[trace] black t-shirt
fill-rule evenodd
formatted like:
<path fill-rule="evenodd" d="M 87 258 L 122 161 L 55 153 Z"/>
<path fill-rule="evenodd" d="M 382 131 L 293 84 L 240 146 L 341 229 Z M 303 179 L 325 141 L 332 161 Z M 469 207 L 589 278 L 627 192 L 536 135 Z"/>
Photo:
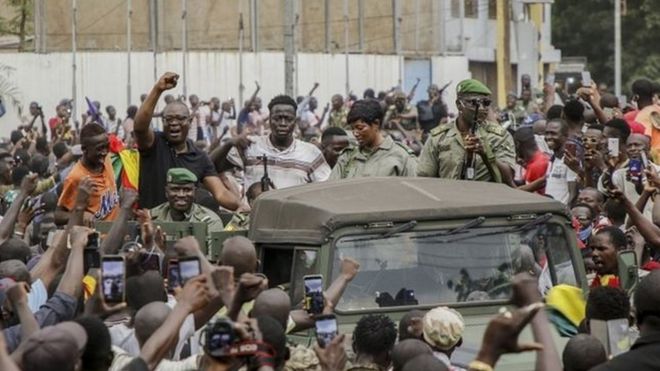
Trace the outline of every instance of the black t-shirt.
<path fill-rule="evenodd" d="M 201 183 L 204 178 L 208 176 L 215 176 L 217 173 L 208 155 L 194 146 L 192 140 L 187 139 L 188 152 L 176 154 L 174 148 L 170 146 L 163 133 L 158 132 L 154 134 L 154 142 L 150 148 L 140 151 L 139 198 L 139 204 L 141 208 L 152 208 L 166 202 L 165 189 L 167 171 L 171 168 L 181 167 L 186 168 L 195 174 Z"/>

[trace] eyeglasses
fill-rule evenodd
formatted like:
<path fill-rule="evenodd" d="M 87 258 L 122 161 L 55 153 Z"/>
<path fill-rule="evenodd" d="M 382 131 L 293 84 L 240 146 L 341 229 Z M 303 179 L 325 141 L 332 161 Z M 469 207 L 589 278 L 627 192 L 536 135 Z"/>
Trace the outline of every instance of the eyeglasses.
<path fill-rule="evenodd" d="M 487 98 L 480 99 L 476 98 L 471 98 L 473 99 L 463 99 L 462 101 L 466 104 L 472 105 L 473 107 L 477 107 L 481 106 L 486 108 L 490 106 L 492 102 L 492 100 Z"/>
<path fill-rule="evenodd" d="M 164 116 L 163 119 L 167 124 L 174 123 L 185 123 L 189 118 L 190 117 L 184 116 Z"/>

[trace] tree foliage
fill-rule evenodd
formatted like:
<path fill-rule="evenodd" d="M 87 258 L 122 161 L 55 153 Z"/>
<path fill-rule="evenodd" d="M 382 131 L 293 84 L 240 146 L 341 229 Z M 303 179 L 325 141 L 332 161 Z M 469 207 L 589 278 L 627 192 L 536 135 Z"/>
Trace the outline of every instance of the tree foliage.
<path fill-rule="evenodd" d="M 562 56 L 586 56 L 588 61 L 588 68 L 592 73 L 594 80 L 612 85 L 614 81 L 614 0 L 590 0 L 586 1 L 564 0 L 555 0 L 553 7 L 552 22 L 552 37 L 554 46 L 562 51 Z M 622 0 L 625 5 L 625 15 L 622 15 L 622 90 L 628 91 L 631 83 L 636 79 L 642 77 L 660 81 L 660 15 L 660 0 Z"/>
<path fill-rule="evenodd" d="M 0 35 L 13 35 L 19 37 L 19 50 L 24 50 L 26 37 L 34 33 L 33 11 L 34 5 L 34 0 L 6 0 L 7 5 L 14 11 L 7 12 L 11 14 L 0 16 Z"/>

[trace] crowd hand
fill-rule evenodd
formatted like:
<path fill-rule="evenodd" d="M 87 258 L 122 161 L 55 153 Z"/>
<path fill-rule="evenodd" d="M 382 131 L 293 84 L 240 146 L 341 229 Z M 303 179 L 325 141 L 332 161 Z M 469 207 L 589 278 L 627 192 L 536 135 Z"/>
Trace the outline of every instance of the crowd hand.
<path fill-rule="evenodd" d="M 485 155 L 485 152 L 480 140 L 479 137 L 472 135 L 468 135 L 465 139 L 465 151 L 475 153 L 479 155 Z"/>
<path fill-rule="evenodd" d="M 343 345 L 345 337 L 344 333 L 337 336 L 322 349 L 318 344 L 314 344 L 314 350 L 319 361 L 322 371 L 339 371 L 344 370 L 347 362 L 347 355 Z"/>
<path fill-rule="evenodd" d="M 546 82 L 545 84 L 544 82 L 543 91 L 544 95 L 547 96 L 551 95 L 555 93 L 555 89 L 554 85 Z"/>
<path fill-rule="evenodd" d="M 360 265 L 357 261 L 349 257 L 344 257 L 341 262 L 340 274 L 349 282 L 353 280 L 359 271 Z"/>
<path fill-rule="evenodd" d="M 248 302 L 255 299 L 262 291 L 268 288 L 268 281 L 266 277 L 262 275 L 258 275 L 249 273 L 245 273 L 240 277 L 234 298 L 237 303 L 243 303 Z"/>
<path fill-rule="evenodd" d="M 175 294 L 178 304 L 185 305 L 188 312 L 191 313 L 201 309 L 209 303 L 209 294 L 207 284 L 207 276 L 201 275 L 187 281 L 183 288 L 175 288 Z"/>
<path fill-rule="evenodd" d="M 241 340 L 246 341 L 252 341 L 250 340 L 259 341 L 263 341 L 263 335 L 259 328 L 257 319 L 252 318 L 248 318 L 243 321 L 238 321 L 232 323 L 234 330 Z"/>
<path fill-rule="evenodd" d="M 78 191 L 76 195 L 76 206 L 86 208 L 88 204 L 89 199 L 92 193 L 94 193 L 96 186 L 93 181 L 89 176 L 85 176 L 81 181 L 78 186 Z"/>
<path fill-rule="evenodd" d="M 138 199 L 138 193 L 135 189 L 127 188 L 123 188 L 121 192 L 120 199 L 120 204 L 121 208 L 126 209 L 130 209 L 135 203 Z"/>
<path fill-rule="evenodd" d="M 196 239 L 192 236 L 187 236 L 178 240 L 174 245 L 175 251 L 179 257 L 199 256 L 202 254 L 200 249 L 199 244 Z"/>
<path fill-rule="evenodd" d="M 38 174 L 34 173 L 30 173 L 26 176 L 25 176 L 21 183 L 20 190 L 24 195 L 30 195 L 36 190 L 38 179 Z"/>
<path fill-rule="evenodd" d="M 653 187 L 657 187 L 660 186 L 660 177 L 657 172 L 654 166 L 655 165 L 649 164 L 649 166 L 644 170 L 648 183 L 650 183 Z"/>
<path fill-rule="evenodd" d="M 511 311 L 507 311 L 498 315 L 490 321 L 485 331 L 481 348 L 476 359 L 490 365 L 494 366 L 499 358 L 504 354 L 511 353 L 519 353 L 527 351 L 536 351 L 544 349 L 541 344 L 532 342 L 528 343 L 519 343 L 518 338 L 523 329 L 544 306 L 542 303 L 536 303 Z"/>
<path fill-rule="evenodd" d="M 211 281 L 210 279 L 209 292 L 211 297 L 215 297 L 220 296 L 226 307 L 232 302 L 236 291 L 236 287 L 234 279 L 234 270 L 232 266 L 218 266 L 210 272 Z"/>
<path fill-rule="evenodd" d="M 242 153 L 254 142 L 248 137 L 249 133 L 245 133 L 232 139 L 232 143 L 235 148 L 241 153 Z"/>
<path fill-rule="evenodd" d="M 144 246 L 150 247 L 153 243 L 155 234 L 153 225 L 149 209 L 139 209 L 135 211 L 136 218 L 140 226 L 141 238 Z"/>
<path fill-rule="evenodd" d="M 628 199 L 627 198 L 623 192 L 623 191 L 618 188 L 614 186 L 613 186 L 609 188 L 608 188 L 606 192 L 608 197 L 618 200 L 620 202 L 626 201 Z"/>
<path fill-rule="evenodd" d="M 93 231 L 92 229 L 87 227 L 81 226 L 73 226 L 70 231 L 69 235 L 69 239 L 70 243 L 73 248 L 83 248 L 87 245 L 89 236 Z"/>
<path fill-rule="evenodd" d="M 102 283 L 100 275 L 98 272 L 93 276 L 96 280 L 96 284 L 94 292 L 90 298 L 85 302 L 84 313 L 85 315 L 96 316 L 101 318 L 105 318 L 126 308 L 127 304 L 125 303 L 120 303 L 113 305 L 108 305 L 104 300 L 102 294 Z"/>
<path fill-rule="evenodd" d="M 569 152 L 564 152 L 564 162 L 568 168 L 577 174 L 581 173 L 581 165 L 579 159 L 575 156 Z"/>
<path fill-rule="evenodd" d="M 538 288 L 538 281 L 528 273 L 521 273 L 514 276 L 512 282 L 512 296 L 511 300 L 513 304 L 520 308 L 536 303 L 542 302 L 542 298 Z"/>
<path fill-rule="evenodd" d="M 169 90 L 177 86 L 178 78 L 179 80 L 179 75 L 175 73 L 169 72 L 165 72 L 160 78 L 156 84 L 156 88 L 162 92 L 163 91 Z"/>
<path fill-rule="evenodd" d="M 18 215 L 16 224 L 15 229 L 20 231 L 24 231 L 26 227 L 30 224 L 35 215 L 43 213 L 43 207 L 40 201 L 31 205 L 27 205 L 21 209 Z"/>
<path fill-rule="evenodd" d="M 7 298 L 15 309 L 19 304 L 27 305 L 28 301 L 28 294 L 30 291 L 30 287 L 28 283 L 24 282 L 17 282 L 9 286 L 6 292 Z"/>

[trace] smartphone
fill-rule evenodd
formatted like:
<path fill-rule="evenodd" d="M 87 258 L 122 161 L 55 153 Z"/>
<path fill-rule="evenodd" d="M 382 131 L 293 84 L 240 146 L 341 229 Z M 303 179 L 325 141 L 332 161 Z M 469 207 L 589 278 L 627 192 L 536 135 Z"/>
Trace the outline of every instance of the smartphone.
<path fill-rule="evenodd" d="M 86 247 L 84 250 L 84 256 L 83 254 L 84 262 L 84 269 L 85 275 L 91 268 L 97 268 L 95 269 L 101 268 L 101 259 L 100 254 L 98 248 Z"/>
<path fill-rule="evenodd" d="M 328 315 L 322 315 L 317 317 L 315 322 L 316 334 L 317 341 L 320 347 L 323 348 L 333 340 L 338 334 L 338 330 L 336 318 L 334 314 Z"/>
<path fill-rule="evenodd" d="M 553 74 L 549 74 L 546 79 L 546 83 L 550 85 L 554 86 L 555 82 L 555 75 Z"/>
<path fill-rule="evenodd" d="M 622 109 L 626 107 L 627 103 L 627 97 L 626 95 L 622 95 L 618 97 L 619 105 L 620 108 Z"/>
<path fill-rule="evenodd" d="M 308 275 L 303 277 L 305 293 L 304 306 L 307 311 L 311 314 L 317 315 L 322 313 L 324 308 L 323 289 L 323 275 Z"/>
<path fill-rule="evenodd" d="M 608 138 L 608 155 L 611 157 L 618 157 L 619 155 L 619 138 Z"/>
<path fill-rule="evenodd" d="M 179 272 L 179 263 L 177 259 L 170 259 L 168 263 L 167 273 L 168 285 L 168 292 L 174 292 L 174 287 L 181 287 L 181 282 Z"/>
<path fill-rule="evenodd" d="M 98 249 L 100 245 L 99 242 L 99 234 L 98 232 L 94 232 L 88 235 L 88 237 L 87 248 L 93 248 Z"/>
<path fill-rule="evenodd" d="M 574 157 L 577 157 L 577 145 L 575 142 L 571 141 L 567 141 L 565 144 L 565 151 Z"/>
<path fill-rule="evenodd" d="M 647 169 L 649 165 L 648 157 L 647 157 L 646 153 L 642 151 L 641 156 L 642 165 L 644 169 Z"/>
<path fill-rule="evenodd" d="M 633 158 L 631 158 L 628 165 L 629 173 L 631 178 L 638 178 L 642 175 L 643 169 L 642 160 Z"/>
<path fill-rule="evenodd" d="M 153 270 L 161 272 L 160 263 L 160 256 L 155 253 L 144 252 L 140 253 L 141 265 L 144 270 Z"/>
<path fill-rule="evenodd" d="M 201 274 L 201 266 L 200 261 L 198 257 L 185 257 L 178 260 L 178 262 L 180 286 L 183 286 L 188 280 L 197 276 Z"/>
<path fill-rule="evenodd" d="M 591 75 L 589 71 L 584 71 L 581 73 L 582 81 L 582 86 L 585 87 L 591 87 L 592 84 Z"/>
<path fill-rule="evenodd" d="M 617 260 L 618 274 L 621 288 L 627 291 L 633 288 L 637 284 L 639 279 L 637 258 L 636 253 L 632 250 L 625 250 L 617 253 Z"/>
<path fill-rule="evenodd" d="M 110 303 L 121 303 L 125 301 L 125 264 L 123 256 L 117 255 L 107 255 L 102 258 L 101 269 L 101 275 L 102 285 L 101 283 L 102 294 L 105 302 Z"/>

